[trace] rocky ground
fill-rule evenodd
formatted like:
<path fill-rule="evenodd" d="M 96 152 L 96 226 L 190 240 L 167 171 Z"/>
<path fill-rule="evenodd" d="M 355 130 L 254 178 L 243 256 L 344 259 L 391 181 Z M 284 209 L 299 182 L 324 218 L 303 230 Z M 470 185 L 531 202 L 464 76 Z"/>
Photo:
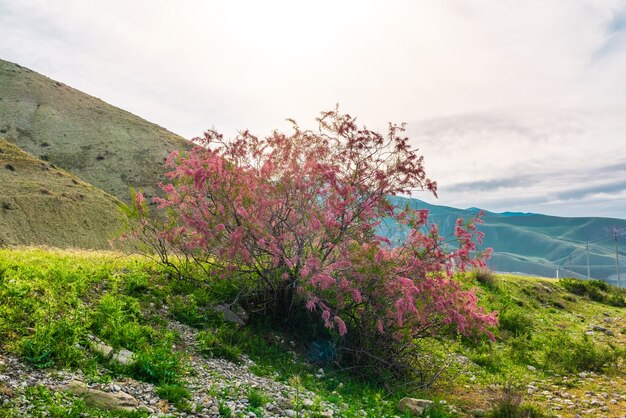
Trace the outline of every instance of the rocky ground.
<path fill-rule="evenodd" d="M 11 405 L 18 416 L 48 416 L 45 405 L 38 405 L 30 400 L 26 393 L 28 388 L 43 386 L 61 394 L 61 402 L 71 403 L 72 399 L 79 395 L 94 400 L 95 406 L 114 402 L 128 410 L 144 410 L 154 417 L 172 416 L 181 417 L 220 417 L 220 406 L 229 408 L 234 416 L 244 416 L 257 417 L 254 412 L 249 411 L 248 391 L 253 387 L 263 394 L 268 401 L 259 408 L 263 417 L 289 417 L 313 415 L 331 417 L 339 411 L 341 406 L 321 402 L 312 392 L 264 377 L 260 377 L 249 371 L 254 362 L 245 357 L 240 365 L 221 359 L 206 358 L 196 353 L 193 329 L 177 322 L 171 322 L 170 327 L 178 331 L 190 355 L 189 362 L 191 372 L 187 379 L 187 387 L 191 393 L 191 407 L 186 411 L 181 411 L 157 395 L 154 385 L 126 378 L 108 383 L 90 383 L 80 370 L 72 371 L 44 369 L 40 370 L 33 368 L 11 355 L 0 354 L 0 404 Z"/>
<path fill-rule="evenodd" d="M 622 376 L 609 376 L 583 372 L 574 377 L 563 376 L 540 382 L 533 382 L 527 386 L 528 398 L 540 404 L 544 405 L 557 416 L 566 417 L 581 417 L 585 416 L 596 417 L 626 417 L 626 379 Z"/>
<path fill-rule="evenodd" d="M 78 396 L 89 398 L 96 405 L 114 404 L 128 411 L 142 410 L 152 417 L 220 417 L 220 406 L 229 408 L 233 416 L 257 417 L 251 410 L 247 392 L 253 388 L 264 394 L 268 402 L 257 410 L 264 417 L 284 417 L 307 416 L 326 417 L 341 416 L 342 408 L 348 405 L 324 403 L 313 393 L 302 388 L 255 375 L 250 369 L 255 363 L 244 356 L 241 365 L 221 359 L 206 358 L 197 353 L 194 329 L 173 320 L 169 326 L 181 336 L 180 348 L 189 353 L 188 365 L 191 371 L 186 378 L 186 386 L 191 391 L 190 407 L 183 412 L 158 396 L 154 385 L 128 378 L 106 383 L 94 383 L 79 370 L 74 371 L 46 369 L 35 369 L 12 355 L 0 354 L 0 404 L 11 405 L 16 416 L 32 417 L 49 416 L 48 405 L 36 402 L 26 395 L 29 388 L 44 386 L 56 392 L 60 403 L 69 405 Z M 525 388 L 525 399 L 541 405 L 552 412 L 555 417 L 626 417 L 626 376 L 609 376 L 592 373 L 581 373 L 576 376 L 555 376 L 549 379 L 532 382 Z M 490 393 L 478 391 L 473 396 L 491 397 Z M 475 416 L 480 416 L 484 410 L 477 409 Z M 318 370 L 318 378 L 323 378 L 323 370 Z"/>

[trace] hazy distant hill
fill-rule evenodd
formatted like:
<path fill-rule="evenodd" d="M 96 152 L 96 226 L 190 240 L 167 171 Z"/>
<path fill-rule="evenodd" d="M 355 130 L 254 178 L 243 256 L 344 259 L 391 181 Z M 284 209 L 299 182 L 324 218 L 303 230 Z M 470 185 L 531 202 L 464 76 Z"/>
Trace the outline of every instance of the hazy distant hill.
<path fill-rule="evenodd" d="M 587 242 L 591 242 L 589 249 L 589 264 L 592 277 L 606 279 L 612 282 L 617 282 L 614 241 L 611 232 L 615 229 L 626 228 L 626 220 L 608 218 L 590 217 L 567 218 L 535 214 L 515 213 L 511 212 L 499 213 L 485 212 L 483 219 L 485 223 L 478 228 L 485 233 L 482 248 L 493 247 L 494 255 L 488 264 L 494 270 L 505 272 L 517 272 L 554 277 L 558 266 L 560 277 L 568 275 L 578 277 L 587 275 Z M 479 210 L 475 208 L 461 209 L 429 204 L 420 200 L 393 197 L 393 203 L 403 208 L 408 203 L 412 208 L 429 209 L 431 221 L 439 225 L 444 235 L 451 233 L 456 219 L 460 217 L 466 219 L 473 217 Z M 385 234 L 395 240 L 402 240 L 405 232 L 396 225 L 387 222 Z M 620 255 L 622 270 L 622 285 L 626 284 L 626 256 Z M 618 235 L 618 242 L 621 247 L 620 252 L 626 254 L 626 238 Z"/>
<path fill-rule="evenodd" d="M 0 60 L 0 135 L 34 156 L 71 172 L 88 182 L 125 201 L 129 201 L 129 185 L 144 190 L 148 196 L 154 194 L 164 171 L 163 160 L 172 150 L 190 147 L 191 143 L 165 129 L 68 86 L 13 63 Z"/>
<path fill-rule="evenodd" d="M 55 168 L 51 164 L 35 158 L 0 137 L 0 245 L 45 245 L 57 247 L 108 248 L 108 241 L 122 226 L 121 213 L 118 207 L 121 203 L 114 197 L 68 173 Z"/>

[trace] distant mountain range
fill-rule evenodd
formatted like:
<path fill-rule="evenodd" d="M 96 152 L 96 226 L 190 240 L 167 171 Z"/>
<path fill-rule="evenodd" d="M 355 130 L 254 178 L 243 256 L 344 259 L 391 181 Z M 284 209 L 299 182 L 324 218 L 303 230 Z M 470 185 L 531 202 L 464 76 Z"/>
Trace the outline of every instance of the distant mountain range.
<path fill-rule="evenodd" d="M 129 187 L 139 188 L 149 195 L 158 193 L 157 185 L 164 173 L 163 158 L 173 150 L 190 149 L 193 144 L 163 128 L 70 87 L 16 64 L 0 60 L 0 244 L 22 245 L 27 244 L 63 247 L 106 248 L 108 239 L 118 231 L 122 221 L 118 208 L 122 201 L 129 202 Z M 491 247 L 495 250 L 488 266 L 494 270 L 548 276 L 568 276 L 587 277 L 587 254 L 591 276 L 616 283 L 615 250 L 612 231 L 616 228 L 626 232 L 626 220 L 602 218 L 567 218 L 511 212 L 499 213 L 486 212 L 480 229 L 486 233 L 482 248 Z M 429 209 L 431 221 L 439 225 L 443 234 L 451 234 L 456 218 L 472 218 L 480 210 L 476 208 L 462 209 L 428 204 L 420 200 L 395 197 L 391 200 L 398 206 Z M 404 239 L 406 229 L 386 221 L 384 233 L 396 241 Z M 626 253 L 626 237 L 619 236 L 622 252 Z M 626 254 L 622 258 L 623 269 L 626 274 Z"/>
<path fill-rule="evenodd" d="M 482 219 L 484 223 L 477 228 L 485 234 L 481 248 L 493 248 L 493 256 L 488 262 L 489 269 L 504 272 L 512 272 L 549 277 L 563 276 L 587 277 L 587 254 L 589 258 L 589 269 L 591 278 L 600 278 L 617 285 L 617 276 L 614 234 L 616 228 L 622 271 L 622 285 L 626 285 L 626 220 L 596 217 L 560 217 L 529 213 L 508 212 L 496 213 L 485 211 Z M 409 199 L 401 197 L 391 197 L 392 202 L 399 207 L 410 207 L 416 209 L 428 209 L 430 222 L 439 225 L 440 231 L 444 236 L 452 233 L 457 218 L 471 219 L 481 210 L 477 208 L 459 209 L 445 206 L 433 205 L 417 199 Z M 404 239 L 406 229 L 396 224 L 385 222 L 382 233 L 397 242 Z"/>

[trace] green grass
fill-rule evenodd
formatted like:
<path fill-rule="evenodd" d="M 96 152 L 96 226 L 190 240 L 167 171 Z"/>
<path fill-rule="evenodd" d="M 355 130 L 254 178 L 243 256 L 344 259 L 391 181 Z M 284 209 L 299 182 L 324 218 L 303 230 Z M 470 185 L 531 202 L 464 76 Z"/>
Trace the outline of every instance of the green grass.
<path fill-rule="evenodd" d="M 25 388 L 23 396 L 34 406 L 28 412 L 29 416 L 34 417 L 63 418 L 97 417 L 106 418 L 141 418 L 148 417 L 148 413 L 138 411 L 134 412 L 116 411 L 95 408 L 87 405 L 83 399 L 62 391 L 53 391 L 43 386 L 39 385 Z M 0 416 L 4 418 L 15 418 L 24 416 L 18 407 L 7 404 L 0 404 Z"/>
<path fill-rule="evenodd" d="M 626 307 L 626 289 L 620 289 L 609 285 L 605 282 L 600 280 L 582 280 L 570 278 L 565 278 L 559 281 L 559 285 L 575 295 L 582 296 L 594 301 L 613 306 L 620 307 Z"/>
<path fill-rule="evenodd" d="M 407 396 L 450 400 L 451 389 L 464 387 L 487 388 L 494 384 L 503 386 L 509 382 L 518 386 L 560 374 L 576 374 L 582 371 L 611 374 L 620 370 L 626 358 L 626 351 L 615 340 L 622 337 L 623 324 L 614 324 L 615 337 L 599 332 L 587 336 L 591 324 L 605 324 L 603 318 L 624 317 L 624 309 L 613 304 L 614 288 L 601 289 L 606 298 L 596 300 L 586 293 L 572 290 L 570 282 L 499 275 L 494 277 L 464 278 L 465 286 L 478 286 L 479 302 L 488 309 L 500 311 L 501 327 L 495 335 L 497 341 L 463 339 L 423 342 L 424 363 L 414 365 L 423 369 L 448 361 L 452 356 L 463 356 L 469 360 L 461 365 L 453 362 L 431 390 L 422 390 L 390 384 L 385 386 L 357 377 L 333 364 L 325 364 L 323 373 L 306 361 L 306 350 L 311 341 L 308 333 L 289 331 L 256 315 L 243 327 L 224 322 L 210 307 L 234 298 L 232 283 L 217 282 L 214 287 L 197 282 L 176 280 L 166 269 L 147 259 L 112 253 L 57 251 L 38 249 L 0 250 L 0 350 L 14 353 L 37 367 L 81 369 L 93 381 L 108 381 L 127 376 L 158 385 L 157 394 L 183 410 L 188 407 L 189 392 L 184 380 L 191 371 L 185 367 L 185 352 L 171 349 L 179 337 L 165 326 L 168 320 L 175 319 L 197 328 L 197 348 L 204 355 L 239 362 L 245 354 L 255 363 L 250 368 L 254 373 L 288 383 L 300 390 L 292 401 L 296 409 L 302 405 L 302 389 L 314 391 L 316 406 L 321 401 L 336 404 L 344 417 L 381 416 L 402 415 L 394 408 L 400 398 Z M 125 348 L 134 351 L 136 362 L 131 366 L 122 366 L 89 351 L 92 335 L 117 349 Z M 78 399 L 61 404 L 43 391 L 38 395 L 50 411 L 55 408 L 67 414 L 85 410 Z M 245 388 L 249 403 L 249 412 L 259 414 L 267 399 L 262 389 Z M 490 405 L 492 416 L 506 416 L 506 408 L 515 408 L 504 395 L 501 403 Z M 532 416 L 541 416 L 538 407 L 521 401 L 518 406 Z M 444 406 L 438 405 L 430 417 L 454 416 Z M 5 405 L 0 413 L 10 417 L 12 405 Z M 228 414 L 224 403 L 221 412 Z M 528 365 L 537 369 L 530 373 Z"/>
<path fill-rule="evenodd" d="M 180 354 L 171 349 L 176 336 L 156 320 L 146 308 L 151 302 L 137 297 L 137 278 L 144 274 L 159 275 L 159 267 L 152 262 L 142 258 L 124 257 L 115 253 L 77 252 L 64 252 L 29 249 L 25 250 L 0 250 L 0 349 L 16 354 L 37 367 L 81 369 L 88 374 L 95 372 L 97 363 L 109 368 L 111 376 L 122 374 L 159 385 L 169 385 L 166 393 L 172 393 L 172 385 L 179 385 L 185 372 Z M 92 334 L 115 348 L 134 350 L 136 361 L 132 366 L 122 366 L 90 352 Z M 100 379 L 107 378 L 100 376 L 91 376 Z"/>
<path fill-rule="evenodd" d="M 177 337 L 164 327 L 164 319 L 154 313 L 167 303 L 170 317 L 201 329 L 197 335 L 198 347 L 205 356 L 226 358 L 237 363 L 244 352 L 255 361 L 254 371 L 288 382 L 297 376 L 302 387 L 316 391 L 321 399 L 345 406 L 345 417 L 360 416 L 362 409 L 375 416 L 393 416 L 396 412 L 394 402 L 406 393 L 399 392 L 389 396 L 385 388 L 350 378 L 349 373 L 328 368 L 323 380 L 314 376 L 317 368 L 307 364 L 302 350 L 304 342 L 293 336 L 280 337 L 280 330 L 257 323 L 242 328 L 225 322 L 208 307 L 233 296 L 232 285 L 221 283 L 209 288 L 172 279 L 167 270 L 150 260 L 137 257 L 127 257 L 116 253 L 55 251 L 34 249 L 0 250 L 0 348 L 15 353 L 39 367 L 84 369 L 90 379 L 105 381 L 123 375 L 158 385 L 158 395 L 181 407 L 185 407 L 189 392 L 184 386 L 184 377 L 188 372 L 183 365 L 182 355 L 171 348 Z M 117 349 L 124 348 L 134 351 L 136 361 L 133 365 L 125 367 L 89 352 L 90 334 Z M 248 396 L 252 413 L 268 401 L 261 391 L 250 389 Z M 109 371 L 109 377 L 94 375 L 98 363 Z M 293 338 L 298 341 L 295 349 L 288 341 Z"/>
<path fill-rule="evenodd" d="M 617 307 L 615 301 L 622 291 L 598 281 L 584 281 L 572 279 L 556 280 L 500 275 L 495 286 L 493 281 L 486 282 L 477 280 L 484 305 L 490 310 L 499 310 L 500 327 L 495 345 L 467 342 L 456 349 L 467 354 L 482 370 L 475 371 L 487 381 L 504 380 L 512 375 L 523 381 L 530 365 L 549 376 L 553 372 L 575 373 L 586 371 L 608 372 L 617 370 L 626 358 L 626 352 L 616 345 L 612 337 L 599 333 L 592 335 L 585 334 L 594 322 L 599 323 L 612 311 L 617 315 L 623 314 Z M 594 289 L 596 296 L 590 297 L 589 288 Z"/>

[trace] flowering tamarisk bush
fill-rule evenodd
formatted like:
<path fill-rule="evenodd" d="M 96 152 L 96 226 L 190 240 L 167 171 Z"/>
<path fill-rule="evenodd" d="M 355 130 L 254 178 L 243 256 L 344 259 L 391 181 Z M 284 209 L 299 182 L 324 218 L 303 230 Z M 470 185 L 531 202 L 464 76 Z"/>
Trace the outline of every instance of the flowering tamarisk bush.
<path fill-rule="evenodd" d="M 264 139 L 245 131 L 232 141 L 226 141 L 218 132 L 211 130 L 198 139 L 199 145 L 187 154 L 172 153 L 167 160 L 169 182 L 161 185 L 166 196 L 155 201 L 170 215 L 158 237 L 226 279 L 240 275 L 254 279 L 257 288 L 270 295 L 275 308 L 288 319 L 294 303 L 304 303 L 308 310 L 318 313 L 325 326 L 343 335 L 354 332 L 392 336 L 399 341 L 440 334 L 446 330 L 455 330 L 465 335 L 486 334 L 497 322 L 494 313 L 486 313 L 478 307 L 475 294 L 453 278 L 453 270 L 484 266 L 483 255 L 476 251 L 476 243 L 481 237 L 475 226 L 478 219 L 457 223 L 452 243 L 439 236 L 436 226 L 427 226 L 428 211 L 401 210 L 391 205 L 386 197 L 423 189 L 436 194 L 436 183 L 426 177 L 421 156 L 409 144 L 404 125 L 390 124 L 385 135 L 357 126 L 355 118 L 335 110 L 320 114 L 317 131 L 303 130 L 292 120 L 293 132 L 289 135 L 276 131 Z M 383 218 L 390 218 L 411 228 L 407 241 L 394 248 L 386 238 L 377 235 L 377 227 Z"/>

